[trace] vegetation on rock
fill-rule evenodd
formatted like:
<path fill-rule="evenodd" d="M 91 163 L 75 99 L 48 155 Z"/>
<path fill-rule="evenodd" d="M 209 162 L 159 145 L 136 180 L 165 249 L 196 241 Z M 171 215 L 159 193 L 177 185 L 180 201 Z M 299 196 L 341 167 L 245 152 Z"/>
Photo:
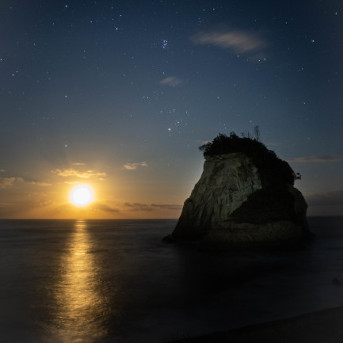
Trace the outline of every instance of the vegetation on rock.
<path fill-rule="evenodd" d="M 249 134 L 238 137 L 235 132 L 231 132 L 229 136 L 224 134 L 220 134 L 211 141 L 199 147 L 205 157 L 209 157 L 219 155 L 233 153 L 242 153 L 249 157 L 258 169 L 262 184 L 264 188 L 287 186 L 288 185 L 294 185 L 294 180 L 300 177 L 294 173 L 294 172 L 287 162 L 278 158 L 274 152 L 268 149 L 263 143 L 259 141 L 259 131 L 257 126 L 255 129 L 255 139 Z"/>

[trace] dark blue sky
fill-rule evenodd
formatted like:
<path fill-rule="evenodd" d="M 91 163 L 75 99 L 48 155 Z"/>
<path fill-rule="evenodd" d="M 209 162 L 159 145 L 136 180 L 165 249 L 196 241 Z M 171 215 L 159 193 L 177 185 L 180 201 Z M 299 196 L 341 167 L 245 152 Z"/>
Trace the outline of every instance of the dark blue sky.
<path fill-rule="evenodd" d="M 0 49 L 0 217 L 66 217 L 68 212 L 65 195 L 72 184 L 85 181 L 95 186 L 98 201 L 92 217 L 177 217 L 182 204 L 201 174 L 203 158 L 197 146 L 221 133 L 253 131 L 255 124 L 260 126 L 262 141 L 282 158 L 288 160 L 295 171 L 304 176 L 296 185 L 305 195 L 310 206 L 310 214 L 341 214 L 343 209 L 342 148 L 343 69 L 343 5 L 338 1 L 136 1 L 90 1 L 4 0 L 0 6 L 0 29 L 2 43 Z"/>

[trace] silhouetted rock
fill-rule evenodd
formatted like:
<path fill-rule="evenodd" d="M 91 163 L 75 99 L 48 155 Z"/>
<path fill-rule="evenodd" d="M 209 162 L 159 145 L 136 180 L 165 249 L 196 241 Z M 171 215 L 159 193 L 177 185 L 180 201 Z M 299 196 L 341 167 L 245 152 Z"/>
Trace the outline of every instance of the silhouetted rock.
<path fill-rule="evenodd" d="M 293 187 L 296 175 L 288 164 L 280 159 L 260 142 L 255 139 L 245 137 L 241 138 L 233 133 L 229 136 L 219 135 L 213 141 L 199 148 L 204 151 L 205 161 L 203 172 L 200 179 L 195 186 L 189 198 L 185 201 L 181 215 L 173 233 L 165 239 L 169 241 L 192 240 L 199 239 L 208 244 L 238 247 L 239 246 L 273 245 L 298 242 L 310 235 L 308 228 L 306 216 L 307 205 L 300 191 Z"/>

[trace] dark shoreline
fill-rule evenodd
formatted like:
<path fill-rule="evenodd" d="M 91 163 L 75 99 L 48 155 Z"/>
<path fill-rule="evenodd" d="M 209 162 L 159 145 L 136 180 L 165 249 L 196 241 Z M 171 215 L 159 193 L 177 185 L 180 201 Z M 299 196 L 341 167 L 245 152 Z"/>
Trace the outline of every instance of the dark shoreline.
<path fill-rule="evenodd" d="M 309 342 L 314 343 L 334 343 L 343 342 L 343 307 L 339 307 L 308 313 L 298 316 L 259 324 L 251 325 L 231 330 L 208 334 L 196 337 L 182 338 L 178 340 L 170 341 L 170 343 L 245 343 L 268 342 L 272 343 L 279 342 L 305 343 Z"/>

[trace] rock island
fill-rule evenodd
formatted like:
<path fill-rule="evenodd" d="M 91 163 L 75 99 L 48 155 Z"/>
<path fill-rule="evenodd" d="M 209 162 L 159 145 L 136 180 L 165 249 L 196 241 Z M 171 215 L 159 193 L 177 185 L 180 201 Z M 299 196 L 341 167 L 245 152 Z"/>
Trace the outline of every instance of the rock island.
<path fill-rule="evenodd" d="M 295 174 L 287 162 L 278 158 L 274 152 L 267 149 L 265 145 L 259 141 L 259 137 L 253 138 L 249 135 L 240 137 L 233 132 L 228 136 L 221 133 L 212 141 L 201 146 L 205 159 L 203 171 L 189 198 L 185 201 L 180 218 L 172 234 L 166 237 L 165 241 L 199 240 L 207 244 L 233 247 L 260 246 L 286 244 L 299 242 L 311 236 L 308 226 L 306 216 L 307 205 L 300 191 L 294 187 L 294 180 L 301 177 Z"/>

